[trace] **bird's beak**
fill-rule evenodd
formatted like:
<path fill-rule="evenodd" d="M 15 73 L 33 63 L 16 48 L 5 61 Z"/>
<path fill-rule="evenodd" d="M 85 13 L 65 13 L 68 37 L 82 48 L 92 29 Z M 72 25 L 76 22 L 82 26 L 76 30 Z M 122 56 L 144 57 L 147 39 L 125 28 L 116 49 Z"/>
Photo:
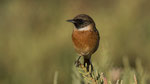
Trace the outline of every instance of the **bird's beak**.
<path fill-rule="evenodd" d="M 65 21 L 69 22 L 74 23 L 76 22 L 72 19 L 68 20 Z"/>

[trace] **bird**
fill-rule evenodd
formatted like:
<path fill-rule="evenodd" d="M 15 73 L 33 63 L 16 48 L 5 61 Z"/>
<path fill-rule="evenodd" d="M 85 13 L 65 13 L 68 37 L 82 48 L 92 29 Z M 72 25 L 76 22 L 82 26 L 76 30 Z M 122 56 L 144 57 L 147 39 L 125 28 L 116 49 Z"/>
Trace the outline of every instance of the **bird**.
<path fill-rule="evenodd" d="M 93 66 L 91 61 L 91 57 L 97 50 L 99 46 L 100 38 L 99 32 L 98 31 L 96 27 L 96 25 L 94 21 L 89 15 L 85 14 L 80 14 L 76 16 L 72 19 L 67 20 L 67 22 L 70 22 L 74 24 L 74 27 L 72 33 L 72 41 L 76 52 L 78 53 L 79 57 L 75 62 L 77 65 L 78 66 L 80 65 L 78 65 L 80 57 L 84 57 L 84 66 L 86 66 L 88 72 L 89 70 L 90 65 L 91 67 L 91 71 L 93 71 Z"/>

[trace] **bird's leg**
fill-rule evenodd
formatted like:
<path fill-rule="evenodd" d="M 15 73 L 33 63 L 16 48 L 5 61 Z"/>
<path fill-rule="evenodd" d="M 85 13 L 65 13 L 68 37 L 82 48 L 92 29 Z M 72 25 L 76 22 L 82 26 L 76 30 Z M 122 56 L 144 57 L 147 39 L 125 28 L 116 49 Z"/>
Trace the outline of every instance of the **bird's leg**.
<path fill-rule="evenodd" d="M 91 73 L 94 69 L 93 68 L 92 62 L 91 65 Z"/>
<path fill-rule="evenodd" d="M 81 64 L 79 60 L 80 60 L 81 56 L 79 56 L 79 57 L 75 62 L 75 66 L 78 67 L 79 67 L 80 63 Z"/>
<path fill-rule="evenodd" d="M 88 72 L 89 72 L 89 66 L 91 66 L 91 73 L 93 70 L 93 66 L 90 60 L 91 59 L 84 58 L 84 67 L 85 65 L 86 67 Z M 88 66 L 86 66 L 86 65 L 87 65 Z"/>

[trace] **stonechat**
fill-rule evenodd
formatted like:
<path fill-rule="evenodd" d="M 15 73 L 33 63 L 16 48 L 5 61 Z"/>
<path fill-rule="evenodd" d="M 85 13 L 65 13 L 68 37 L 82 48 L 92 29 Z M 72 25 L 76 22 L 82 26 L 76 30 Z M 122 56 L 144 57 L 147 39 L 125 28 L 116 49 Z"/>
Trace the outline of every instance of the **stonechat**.
<path fill-rule="evenodd" d="M 87 63 L 87 71 L 89 71 L 89 67 L 91 64 L 91 69 L 93 72 L 93 66 L 91 62 L 91 57 L 93 53 L 96 53 L 94 52 L 98 49 L 100 38 L 98 30 L 97 31 L 95 23 L 91 17 L 85 14 L 80 14 L 78 15 L 72 19 L 66 21 L 73 23 L 75 27 L 74 28 L 72 34 L 72 39 L 74 46 L 74 47 L 76 51 L 79 55 L 79 57 L 77 61 L 75 62 L 79 62 L 80 57 L 83 56 L 84 58 L 84 67 Z"/>

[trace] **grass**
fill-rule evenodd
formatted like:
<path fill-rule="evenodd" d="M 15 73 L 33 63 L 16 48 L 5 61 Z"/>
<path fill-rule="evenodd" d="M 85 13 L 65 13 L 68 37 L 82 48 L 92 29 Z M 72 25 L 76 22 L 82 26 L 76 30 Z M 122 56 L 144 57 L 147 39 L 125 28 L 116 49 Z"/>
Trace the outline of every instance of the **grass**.
<path fill-rule="evenodd" d="M 89 72 L 87 71 L 86 66 L 84 66 L 81 62 L 79 67 L 74 67 L 73 70 L 74 71 L 73 78 L 74 82 L 71 84 L 146 84 L 147 81 L 149 77 L 146 73 L 140 72 L 144 70 L 143 69 L 141 66 L 141 64 L 138 64 L 137 66 L 141 71 L 138 70 L 138 68 L 136 72 L 136 70 L 131 68 L 128 63 L 128 59 L 126 58 L 124 58 L 124 67 L 125 65 L 124 69 L 121 70 L 120 68 L 113 69 L 108 72 L 110 73 L 106 72 L 107 73 L 100 72 L 97 70 L 92 71 L 94 72 L 89 71 Z M 109 76 L 107 75 L 107 77 L 103 74 L 111 74 Z M 106 78 L 108 77 L 108 79 Z M 138 75 L 139 74 L 141 75 Z"/>

